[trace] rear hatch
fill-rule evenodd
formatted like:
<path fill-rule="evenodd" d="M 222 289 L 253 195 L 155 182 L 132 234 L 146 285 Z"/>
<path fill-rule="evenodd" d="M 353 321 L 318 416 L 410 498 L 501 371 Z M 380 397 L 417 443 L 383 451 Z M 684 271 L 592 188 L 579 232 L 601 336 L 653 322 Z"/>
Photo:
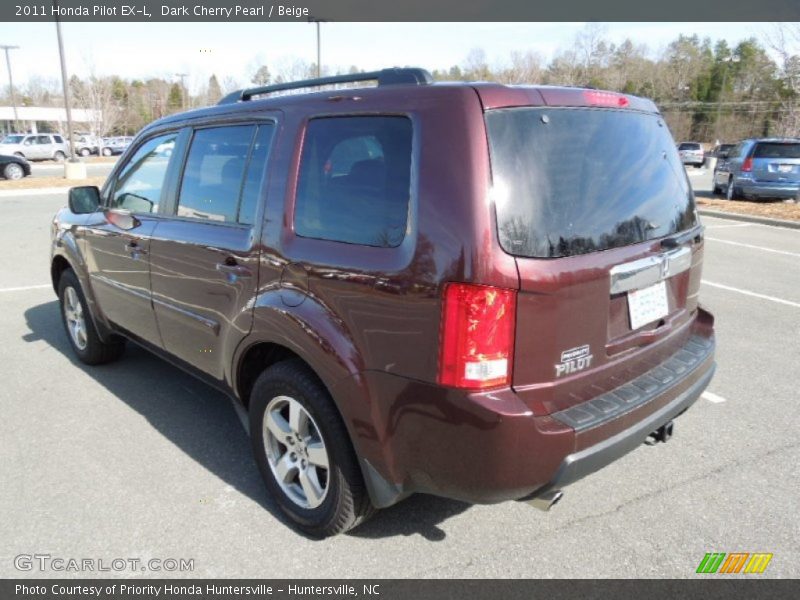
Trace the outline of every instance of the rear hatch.
<path fill-rule="evenodd" d="M 751 154 L 753 176 L 756 181 L 794 184 L 800 182 L 800 141 L 765 141 L 756 143 Z"/>
<path fill-rule="evenodd" d="M 601 95 L 602 106 L 527 106 L 487 110 L 485 115 L 492 163 L 493 192 L 500 245 L 516 259 L 521 285 L 518 297 L 513 386 L 536 414 L 548 414 L 583 402 L 621 385 L 655 367 L 685 344 L 696 311 L 702 255 L 702 238 L 691 188 L 666 124 L 657 113 L 626 108 L 626 96 Z"/>

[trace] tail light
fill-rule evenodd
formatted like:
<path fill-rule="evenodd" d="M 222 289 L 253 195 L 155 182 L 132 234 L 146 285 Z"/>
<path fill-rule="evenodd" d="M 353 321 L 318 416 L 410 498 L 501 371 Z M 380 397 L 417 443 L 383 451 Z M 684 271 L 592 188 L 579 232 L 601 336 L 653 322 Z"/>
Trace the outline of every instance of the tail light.
<path fill-rule="evenodd" d="M 624 107 L 628 106 L 629 102 L 628 98 L 623 95 L 615 93 L 595 90 L 585 90 L 583 93 L 585 101 L 590 105 L 613 107 Z"/>
<path fill-rule="evenodd" d="M 752 167 L 753 161 L 752 157 L 747 157 L 743 162 L 741 167 L 741 171 L 746 172 L 750 172 L 752 171 Z"/>
<path fill-rule="evenodd" d="M 482 389 L 510 384 L 513 358 L 514 332 L 516 313 L 516 291 L 508 289 L 471 284 L 452 283 L 445 285 L 440 342 L 439 384 L 466 389 Z"/>

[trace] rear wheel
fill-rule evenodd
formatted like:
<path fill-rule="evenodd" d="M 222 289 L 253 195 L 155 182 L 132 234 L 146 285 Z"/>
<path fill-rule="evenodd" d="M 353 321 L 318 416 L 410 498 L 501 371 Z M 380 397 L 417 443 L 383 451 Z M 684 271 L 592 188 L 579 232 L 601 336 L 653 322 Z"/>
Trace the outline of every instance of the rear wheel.
<path fill-rule="evenodd" d="M 735 186 L 733 182 L 733 178 L 730 178 L 726 187 L 726 199 L 732 201 L 737 200 L 742 197 L 741 191 Z"/>
<path fill-rule="evenodd" d="M 110 148 L 105 147 L 104 149 L 103 147 L 102 154 L 103 156 L 108 157 L 112 156 L 112 152 Z"/>
<path fill-rule="evenodd" d="M 316 537 L 326 537 L 344 532 L 359 524 L 374 512 L 368 496 L 348 434 L 329 395 L 313 372 L 300 360 L 288 360 L 276 364 L 264 371 L 254 384 L 250 404 L 250 432 L 255 459 L 267 487 L 286 516 L 301 530 Z"/>
<path fill-rule="evenodd" d="M 119 358 L 124 350 L 124 339 L 115 336 L 112 340 L 105 342 L 99 337 L 92 321 L 86 300 L 77 277 L 73 271 L 69 269 L 62 273 L 58 287 L 62 319 L 70 344 L 79 360 L 89 365 L 95 365 L 107 363 Z"/>
<path fill-rule="evenodd" d="M 63 152 L 59 151 L 56 151 L 53 157 L 53 160 L 59 163 L 64 162 L 66 156 Z"/>
<path fill-rule="evenodd" d="M 25 174 L 23 168 L 19 164 L 15 163 L 8 163 L 3 170 L 3 174 L 6 179 L 11 180 L 18 180 L 23 178 Z"/>
<path fill-rule="evenodd" d="M 79 151 L 80 156 L 83 157 L 88 157 L 91 153 L 90 149 L 88 148 L 81 148 Z"/>

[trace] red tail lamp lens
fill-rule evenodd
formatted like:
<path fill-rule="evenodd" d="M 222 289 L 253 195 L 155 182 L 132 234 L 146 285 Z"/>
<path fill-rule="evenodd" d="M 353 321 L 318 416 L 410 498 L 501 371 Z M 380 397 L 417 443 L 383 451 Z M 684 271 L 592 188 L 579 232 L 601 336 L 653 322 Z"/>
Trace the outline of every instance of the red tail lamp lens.
<path fill-rule="evenodd" d="M 440 344 L 439 384 L 466 389 L 482 389 L 510 384 L 512 371 L 516 301 L 516 292 L 509 289 L 469 284 L 451 283 L 445 286 L 443 302 L 443 315 Z"/>

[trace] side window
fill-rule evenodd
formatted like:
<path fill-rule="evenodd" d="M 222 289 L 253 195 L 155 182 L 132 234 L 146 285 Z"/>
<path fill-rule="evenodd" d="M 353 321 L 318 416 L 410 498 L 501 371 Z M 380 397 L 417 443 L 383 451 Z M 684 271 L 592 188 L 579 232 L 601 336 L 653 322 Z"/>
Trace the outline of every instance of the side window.
<path fill-rule="evenodd" d="M 412 124 L 408 118 L 393 116 L 322 117 L 311 120 L 307 127 L 301 160 L 295 208 L 295 231 L 299 236 L 380 247 L 397 247 L 401 242 L 406 230 L 410 187 Z"/>
<path fill-rule="evenodd" d="M 191 217 L 229 223 L 237 222 L 239 202 L 242 189 L 246 164 L 256 129 L 255 125 L 218 127 L 198 130 L 194 133 L 185 167 L 178 200 L 177 216 Z"/>
<path fill-rule="evenodd" d="M 123 168 L 117 178 L 109 205 L 110 208 L 122 208 L 133 212 L 152 213 L 157 212 L 163 186 L 173 148 L 178 134 L 171 133 L 150 139 L 140 147 Z"/>
<path fill-rule="evenodd" d="M 254 144 L 251 150 L 238 213 L 238 222 L 250 225 L 254 223 L 259 200 L 262 178 L 264 174 L 274 130 L 274 124 L 261 124 L 258 129 Z"/>
<path fill-rule="evenodd" d="M 46 145 L 51 143 L 50 136 L 46 135 L 38 135 L 36 143 L 42 145 Z"/>
<path fill-rule="evenodd" d="M 55 142 L 60 144 L 64 142 L 63 138 L 59 135 L 54 135 L 53 138 Z"/>

